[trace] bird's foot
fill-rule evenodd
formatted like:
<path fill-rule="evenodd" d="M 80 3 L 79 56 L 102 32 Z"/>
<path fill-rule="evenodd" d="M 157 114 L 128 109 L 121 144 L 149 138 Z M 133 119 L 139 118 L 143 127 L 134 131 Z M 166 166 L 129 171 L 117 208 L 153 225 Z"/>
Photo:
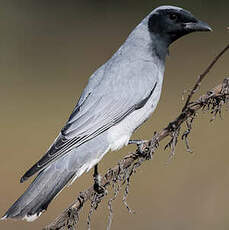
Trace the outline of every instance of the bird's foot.
<path fill-rule="evenodd" d="M 101 177 L 99 174 L 95 177 L 94 178 L 94 186 L 93 186 L 96 193 L 100 194 L 104 194 L 106 190 L 105 187 L 104 188 L 101 184 Z"/>
<path fill-rule="evenodd" d="M 94 181 L 94 187 L 93 185 L 94 191 L 98 194 L 105 194 L 106 192 L 106 191 L 105 187 L 101 185 L 101 177 L 99 173 L 98 172 L 98 165 L 95 165 L 94 170 L 94 175 L 93 173 Z"/>
<path fill-rule="evenodd" d="M 145 143 L 148 141 L 144 140 L 129 140 L 128 144 L 136 144 L 138 149 L 138 151 L 141 155 L 142 154 L 144 153 Z"/>

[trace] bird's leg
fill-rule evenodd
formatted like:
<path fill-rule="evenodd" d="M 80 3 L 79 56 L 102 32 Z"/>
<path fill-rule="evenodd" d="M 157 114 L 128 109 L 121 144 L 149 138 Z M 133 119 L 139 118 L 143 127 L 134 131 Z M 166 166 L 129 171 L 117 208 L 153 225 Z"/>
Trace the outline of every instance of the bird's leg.
<path fill-rule="evenodd" d="M 98 172 L 98 164 L 96 164 L 94 168 L 94 175 L 93 173 L 94 181 L 94 190 L 99 194 L 101 194 L 105 192 L 105 188 L 102 186 L 101 185 L 101 177 Z"/>
<path fill-rule="evenodd" d="M 141 154 L 143 154 L 144 146 L 144 144 L 147 142 L 144 140 L 129 140 L 128 144 L 136 144 L 138 149 L 138 152 Z"/>

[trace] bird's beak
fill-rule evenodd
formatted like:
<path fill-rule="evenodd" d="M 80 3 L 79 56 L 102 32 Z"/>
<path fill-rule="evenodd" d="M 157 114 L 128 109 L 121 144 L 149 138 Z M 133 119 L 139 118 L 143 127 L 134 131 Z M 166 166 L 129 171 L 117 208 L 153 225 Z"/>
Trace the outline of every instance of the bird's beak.
<path fill-rule="evenodd" d="M 192 32 L 197 31 L 212 31 L 211 27 L 206 23 L 202 21 L 198 20 L 196 21 L 198 22 L 193 22 L 185 23 L 185 27 L 184 28 L 188 31 Z"/>

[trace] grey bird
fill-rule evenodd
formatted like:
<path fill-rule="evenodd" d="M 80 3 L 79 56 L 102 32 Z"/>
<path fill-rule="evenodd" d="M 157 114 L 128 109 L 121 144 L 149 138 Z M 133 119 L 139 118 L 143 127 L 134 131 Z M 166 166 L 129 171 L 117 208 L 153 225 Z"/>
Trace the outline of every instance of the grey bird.
<path fill-rule="evenodd" d="M 38 175 L 21 196 L 9 209 L 2 218 L 20 218 L 32 221 L 41 215 L 55 196 L 67 185 L 71 183 L 81 175 L 96 165 L 109 150 L 117 150 L 128 144 L 132 133 L 144 122 L 148 119 L 155 109 L 157 105 L 161 94 L 165 63 L 169 45 L 179 38 L 192 32 L 199 31 L 211 31 L 210 26 L 194 17 L 191 13 L 181 8 L 172 6 L 160 6 L 154 10 L 142 20 L 140 24 L 132 31 L 124 43 L 112 57 L 92 74 L 68 121 L 45 155 L 25 173 L 21 179 L 21 183 L 38 172 Z"/>

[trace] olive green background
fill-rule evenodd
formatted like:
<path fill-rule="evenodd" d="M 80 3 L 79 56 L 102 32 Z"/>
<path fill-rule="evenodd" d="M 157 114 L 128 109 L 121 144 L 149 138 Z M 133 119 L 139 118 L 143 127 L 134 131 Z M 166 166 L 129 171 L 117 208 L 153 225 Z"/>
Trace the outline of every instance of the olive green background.
<path fill-rule="evenodd" d="M 229 2 L 225 0 L 212 1 L 208 0 L 179 1 L 139 0 L 116 1 L 106 0 L 56 1 L 48 0 L 44 1 L 0 0 L 0 144 L 0 183 L 0 215 L 4 214 L 7 209 L 23 192 L 31 181 L 20 184 L 19 180 L 23 173 L 44 154 L 66 121 L 87 81 L 88 77 L 116 51 L 133 28 L 154 8 L 160 5 L 171 4 L 186 8 L 199 18 L 209 23 L 215 31 L 211 33 L 197 33 L 186 36 L 172 45 L 167 62 L 164 84 L 161 100 L 151 119 L 147 122 L 134 134 L 135 138 L 147 139 L 162 128 L 178 114 L 183 104 L 181 97 L 184 90 L 191 88 L 197 77 L 217 53 L 228 43 L 229 33 L 226 29 L 229 24 Z M 168 163 L 168 151 L 162 150 L 169 139 L 162 142 L 153 160 L 146 162 L 132 178 L 128 200 L 129 206 L 135 210 L 136 214 L 130 215 L 122 203 L 122 190 L 113 207 L 114 214 L 112 229 L 179 230 L 225 230 L 229 228 L 229 175 L 228 132 L 229 112 L 224 110 L 222 119 L 218 118 L 210 123 L 211 115 L 200 112 L 189 138 L 194 154 L 187 153 L 181 140 L 177 145 L 175 158 Z M 30 223 L 12 220 L 0 222 L 0 229 L 8 230 L 15 229 L 21 230 L 40 229 L 51 221 L 76 198 L 79 192 L 87 188 L 92 182 L 92 171 L 79 178 L 71 187 L 67 188 L 52 202 L 47 211 L 37 221 Z M 198 95 L 220 83 L 229 73 L 229 52 L 217 64 L 205 80 Z M 106 229 L 108 211 L 106 198 L 92 217 L 92 229 Z M 103 173 L 123 156 L 136 148 L 130 145 L 117 152 L 108 153 L 100 164 L 100 169 Z M 81 213 L 79 229 L 87 229 L 86 218 L 89 207 L 88 204 Z"/>

